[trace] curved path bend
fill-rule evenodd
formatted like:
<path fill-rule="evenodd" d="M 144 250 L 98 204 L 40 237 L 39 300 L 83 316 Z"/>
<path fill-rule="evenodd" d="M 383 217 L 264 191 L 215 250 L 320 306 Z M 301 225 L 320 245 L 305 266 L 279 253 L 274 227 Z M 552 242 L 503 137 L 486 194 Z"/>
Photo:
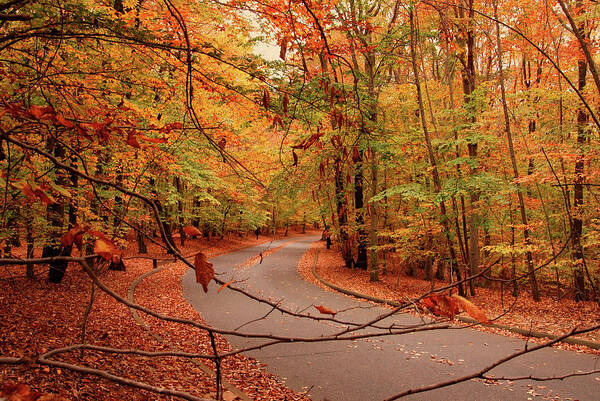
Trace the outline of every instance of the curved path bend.
<path fill-rule="evenodd" d="M 266 365 L 268 370 L 284 380 L 287 386 L 299 392 L 306 391 L 313 400 L 346 401 L 382 400 L 407 389 L 453 379 L 476 371 L 503 357 L 523 349 L 525 341 L 463 328 L 449 329 L 352 341 L 281 344 L 246 353 Z M 233 268 L 267 248 L 264 244 L 211 259 L 216 272 L 225 281 L 235 278 L 244 281 L 238 285 L 253 293 L 281 301 L 286 307 L 299 311 L 304 309 L 316 316 L 321 316 L 311 305 L 324 305 L 333 310 L 351 309 L 336 316 L 340 320 L 363 322 L 390 310 L 322 289 L 303 280 L 297 272 L 297 265 L 301 257 L 318 237 L 308 236 L 291 241 L 287 239 L 273 242 L 268 247 L 286 246 L 264 259 L 263 263 L 240 270 Z M 185 298 L 203 315 L 206 321 L 223 328 L 234 329 L 248 322 L 240 331 L 259 332 L 301 337 L 327 335 L 340 329 L 340 325 L 291 317 L 277 312 L 269 313 L 270 307 L 247 298 L 229 289 L 217 293 L 218 286 L 212 281 L 206 295 L 190 269 L 182 279 Z M 562 380 L 501 382 L 496 384 L 475 380 L 404 398 L 414 400 L 600 400 L 600 373 Z M 521 357 L 493 370 L 494 376 L 557 376 L 572 372 L 600 369 L 600 359 L 592 355 L 547 348 Z M 410 325 L 420 323 L 420 318 L 406 314 L 399 314 L 383 322 Z M 228 336 L 233 347 L 243 347 L 260 343 L 256 339 Z"/>

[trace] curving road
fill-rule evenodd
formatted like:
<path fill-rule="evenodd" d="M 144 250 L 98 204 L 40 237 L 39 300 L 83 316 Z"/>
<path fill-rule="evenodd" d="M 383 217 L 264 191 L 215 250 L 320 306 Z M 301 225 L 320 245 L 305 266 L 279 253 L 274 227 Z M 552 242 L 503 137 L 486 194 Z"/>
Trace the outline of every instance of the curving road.
<path fill-rule="evenodd" d="M 467 329 L 457 328 L 352 341 L 280 344 L 246 354 L 268 365 L 267 369 L 284 380 L 287 386 L 297 391 L 308 391 L 312 400 L 347 401 L 381 400 L 408 389 L 448 380 L 474 372 L 505 356 L 523 348 L 524 341 Z M 390 310 L 322 289 L 303 280 L 296 271 L 298 261 L 318 237 L 310 236 L 293 240 L 281 240 L 270 243 L 270 249 L 287 243 L 284 248 L 265 258 L 262 264 L 239 270 L 232 269 L 268 247 L 263 245 L 238 251 L 212 259 L 215 270 L 225 282 L 232 278 L 245 279 L 241 286 L 253 293 L 281 301 L 286 307 L 300 311 L 312 305 L 324 305 L 334 310 L 352 309 L 335 316 L 341 320 L 363 322 Z M 335 324 L 291 317 L 274 312 L 259 320 L 272 309 L 228 289 L 217 293 L 218 286 L 213 282 L 209 285 L 209 292 L 205 294 L 190 269 L 182 279 L 185 297 L 208 322 L 222 328 L 234 329 L 257 318 L 239 330 L 248 333 L 268 333 L 300 337 L 312 337 L 330 334 L 341 328 Z M 406 397 L 411 400 L 600 400 L 600 373 L 583 377 L 574 377 L 563 380 L 502 382 L 498 384 L 470 381 L 449 387 Z M 577 371 L 600 369 L 600 359 L 596 356 L 553 349 L 543 349 L 517 359 L 492 371 L 495 376 L 555 376 Z M 403 314 L 383 322 L 408 325 L 421 323 L 419 318 Z M 227 337 L 233 347 L 246 347 L 260 341 L 241 337 Z M 314 308 L 310 307 L 307 312 L 321 316 Z"/>

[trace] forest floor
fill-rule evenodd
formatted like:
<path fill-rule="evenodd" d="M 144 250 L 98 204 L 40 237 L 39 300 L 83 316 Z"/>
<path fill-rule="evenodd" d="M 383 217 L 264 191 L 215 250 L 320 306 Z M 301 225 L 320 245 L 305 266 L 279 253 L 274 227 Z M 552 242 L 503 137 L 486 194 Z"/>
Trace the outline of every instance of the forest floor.
<path fill-rule="evenodd" d="M 598 304 L 591 302 L 576 302 L 571 299 L 564 298 L 557 300 L 544 296 L 540 302 L 534 302 L 525 287 L 517 298 L 511 295 L 510 289 L 476 288 L 476 295 L 468 299 L 484 310 L 487 316 L 496 323 L 528 330 L 539 331 L 554 334 L 565 334 L 575 327 L 582 328 L 597 325 L 600 320 L 600 310 Z M 315 252 L 319 252 L 316 271 L 324 280 L 343 288 L 382 299 L 400 301 L 406 301 L 417 298 L 431 290 L 431 282 L 395 272 L 381 275 L 380 282 L 370 283 L 368 271 L 346 268 L 340 253 L 335 249 L 326 250 L 325 241 L 317 241 L 300 261 L 298 268 L 304 279 L 330 291 L 336 291 L 320 283 L 312 274 Z M 522 335 L 492 327 L 476 326 L 476 329 L 524 339 Z M 557 348 L 593 353 L 600 355 L 600 351 L 577 345 L 559 344 Z M 594 331 L 580 337 L 600 344 L 600 331 Z M 434 281 L 434 287 L 439 288 L 448 285 L 448 282 Z M 548 340 L 530 338 L 532 342 L 543 342 Z"/>
<path fill-rule="evenodd" d="M 37 266 L 35 279 L 26 279 L 23 266 L 0 266 L 0 356 L 25 357 L 33 359 L 49 350 L 81 342 L 82 319 L 90 299 L 91 281 L 79 265 L 70 264 L 62 284 L 51 284 L 46 281 L 47 266 Z M 129 309 L 96 288 L 94 299 L 86 330 L 86 343 L 121 348 L 134 348 L 152 351 L 167 350 L 171 344 L 189 352 L 211 353 L 210 340 L 206 334 L 188 326 L 169 323 L 140 314 L 146 325 L 166 341 L 160 342 L 135 322 Z M 117 355 L 87 350 L 82 360 L 79 351 L 54 356 L 56 360 L 105 370 L 113 374 L 152 384 L 159 387 L 182 390 L 198 397 L 213 398 L 216 389 L 215 381 L 187 359 L 171 357 L 152 358 L 129 355 Z M 65 369 L 51 368 L 33 363 L 19 366 L 0 365 L 0 388 L 7 383 L 25 383 L 38 392 L 63 394 L 68 400 L 165 400 L 173 398 L 122 385 L 91 375 L 84 375 Z M 142 281 L 135 291 L 136 303 L 165 314 L 202 322 L 201 316 L 184 300 L 181 288 L 181 277 L 187 269 L 182 263 L 171 263 L 163 270 Z M 266 372 L 258 362 L 242 355 L 237 355 L 224 361 L 222 366 L 224 378 L 251 398 L 257 400 L 295 400 L 303 398 L 279 382 L 277 378 Z M 163 249 L 151 243 L 147 254 L 137 255 L 136 243 L 132 242 L 123 255 L 127 271 L 102 271 L 99 278 L 120 295 L 126 298 L 128 289 L 136 278 L 152 269 L 152 258 L 167 258 Z M 209 241 L 204 238 L 189 240 L 180 249 L 185 256 L 201 251 L 212 257 L 239 249 L 272 241 L 276 237 L 248 235 L 244 237 L 235 236 Z M 225 339 L 216 335 L 219 351 L 231 349 Z M 230 393 L 228 399 L 236 399 Z"/>

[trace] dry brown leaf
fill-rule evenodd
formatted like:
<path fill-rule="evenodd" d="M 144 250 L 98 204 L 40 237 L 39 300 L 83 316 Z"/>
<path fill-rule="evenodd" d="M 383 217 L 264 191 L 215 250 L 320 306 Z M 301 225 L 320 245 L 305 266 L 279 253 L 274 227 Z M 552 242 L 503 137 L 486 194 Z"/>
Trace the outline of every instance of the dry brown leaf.
<path fill-rule="evenodd" d="M 187 226 L 183 228 L 184 233 L 189 237 L 193 238 L 202 235 L 202 232 L 197 228 L 193 226 Z"/>
<path fill-rule="evenodd" d="M 212 263 L 208 262 L 205 254 L 201 252 L 198 252 L 195 257 L 194 263 L 196 274 L 196 282 L 202 284 L 205 294 L 208 290 L 208 285 L 214 277 L 214 271 Z"/>
<path fill-rule="evenodd" d="M 337 313 L 330 309 L 325 306 L 321 305 L 316 305 L 315 308 L 322 314 L 329 314 L 333 316 L 335 316 L 335 314 Z"/>
<path fill-rule="evenodd" d="M 118 261 L 121 255 L 116 246 L 104 233 L 97 231 L 91 230 L 86 231 L 97 238 L 96 242 L 94 246 L 94 252 L 103 258 L 109 261 Z"/>
<path fill-rule="evenodd" d="M 447 295 L 444 294 L 440 295 L 434 294 L 424 298 L 420 303 L 427 308 L 432 313 L 439 316 L 443 316 L 450 317 L 452 320 L 459 311 L 458 305 L 456 301 Z"/>
<path fill-rule="evenodd" d="M 487 317 L 484 311 L 470 301 L 461 296 L 457 295 L 452 295 L 452 299 L 456 302 L 461 309 L 474 319 L 481 323 L 485 323 L 487 324 L 492 323 Z"/>
<path fill-rule="evenodd" d="M 82 236 L 84 232 L 84 228 L 78 225 L 75 225 L 61 237 L 61 246 L 64 247 L 70 246 L 75 243 L 78 249 L 81 249 L 83 240 Z"/>

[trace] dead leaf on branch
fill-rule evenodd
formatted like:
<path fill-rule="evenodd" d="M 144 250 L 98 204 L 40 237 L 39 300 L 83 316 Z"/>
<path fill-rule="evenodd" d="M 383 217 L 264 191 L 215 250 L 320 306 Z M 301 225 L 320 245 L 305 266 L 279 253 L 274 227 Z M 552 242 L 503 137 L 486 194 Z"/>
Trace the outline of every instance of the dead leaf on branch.
<path fill-rule="evenodd" d="M 202 235 L 202 232 L 197 228 L 193 226 L 187 226 L 183 228 L 183 230 L 186 236 L 193 238 L 197 237 Z"/>
<path fill-rule="evenodd" d="M 164 138 L 159 138 L 149 137 L 145 135 L 140 134 L 138 137 L 140 139 L 144 141 L 153 143 L 160 144 L 167 143 L 168 141 L 168 139 L 163 137 Z"/>
<path fill-rule="evenodd" d="M 432 313 L 435 315 L 448 317 L 452 319 L 462 310 L 474 319 L 481 323 L 489 324 L 490 321 L 482 310 L 477 306 L 465 298 L 458 295 L 434 294 L 425 298 L 421 301 L 421 305 L 428 309 Z"/>
<path fill-rule="evenodd" d="M 270 93 L 267 88 L 264 88 L 263 93 L 262 99 L 262 103 L 265 109 L 269 109 L 270 105 Z"/>
<path fill-rule="evenodd" d="M 322 314 L 329 314 L 333 316 L 337 315 L 335 314 L 337 313 L 327 307 L 322 305 L 315 305 L 315 308 Z"/>
<path fill-rule="evenodd" d="M 103 258 L 114 263 L 118 263 L 121 257 L 121 255 L 115 244 L 104 234 L 100 232 L 92 230 L 88 230 L 88 233 L 96 237 L 97 238 L 96 242 L 94 246 L 94 252 Z"/>
<path fill-rule="evenodd" d="M 133 129 L 128 132 L 128 136 L 126 142 L 128 145 L 138 149 L 142 148 L 141 147 L 136 137 L 136 133 Z"/>
<path fill-rule="evenodd" d="M 58 124 L 59 124 L 67 128 L 74 128 L 75 126 L 75 124 L 71 121 L 66 119 L 63 115 L 59 114 L 56 114 L 55 118 Z"/>
<path fill-rule="evenodd" d="M 461 296 L 457 295 L 453 295 L 451 299 L 454 299 L 461 309 L 474 319 L 481 323 L 491 324 L 491 322 L 482 309 L 477 306 L 470 301 Z"/>
<path fill-rule="evenodd" d="M 459 311 L 458 307 L 455 301 L 448 296 L 444 295 L 433 294 L 425 298 L 420 303 L 425 307 L 432 313 L 435 315 L 448 317 L 454 320 L 454 317 Z"/>
<path fill-rule="evenodd" d="M 196 282 L 202 284 L 205 293 L 208 292 L 208 285 L 214 277 L 214 269 L 212 263 L 208 262 L 207 258 L 205 254 L 201 252 L 195 255 L 194 265 L 196 273 Z"/>
<path fill-rule="evenodd" d="M 50 106 L 41 106 L 33 105 L 28 109 L 28 113 L 35 118 L 39 120 L 43 120 L 41 119 L 48 120 L 53 119 L 55 115 L 54 109 Z"/>
<path fill-rule="evenodd" d="M 25 181 L 19 181 L 15 183 L 10 183 L 13 187 L 20 190 L 28 199 L 32 201 L 39 200 L 43 204 L 47 206 L 56 202 L 52 196 L 48 194 L 46 190 L 34 183 L 29 183 Z"/>
<path fill-rule="evenodd" d="M 86 229 L 78 225 L 77 225 L 68 230 L 61 238 L 61 246 L 64 247 L 73 246 L 71 245 L 75 244 L 79 250 L 81 250 L 83 241 L 83 234 Z"/>

